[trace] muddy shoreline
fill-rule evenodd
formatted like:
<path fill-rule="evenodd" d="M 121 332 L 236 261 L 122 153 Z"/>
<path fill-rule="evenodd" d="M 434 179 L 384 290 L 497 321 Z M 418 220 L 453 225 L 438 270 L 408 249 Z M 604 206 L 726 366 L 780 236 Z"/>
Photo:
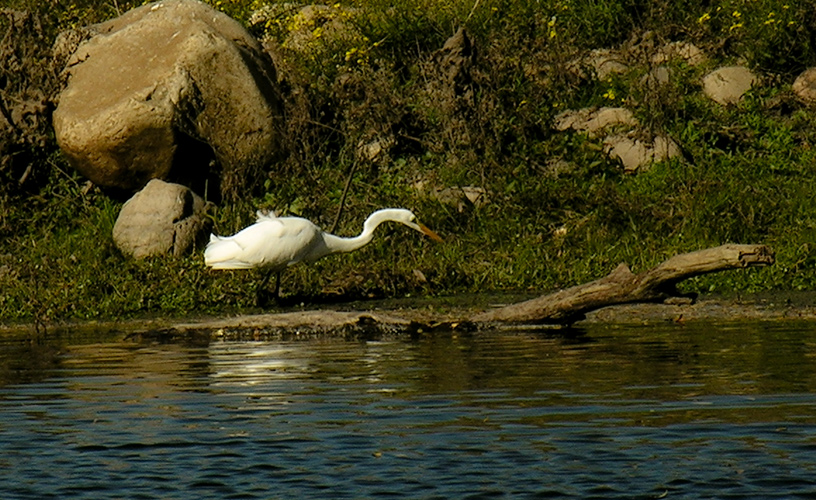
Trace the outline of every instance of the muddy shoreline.
<path fill-rule="evenodd" d="M 124 340 L 139 342 L 174 342 L 179 341 L 208 342 L 214 340 L 266 340 L 381 339 L 422 336 L 439 332 L 473 332 L 477 328 L 463 320 L 478 312 L 522 299 L 523 295 L 475 296 L 422 299 L 406 299 L 353 303 L 320 307 L 303 306 L 282 310 L 219 317 L 183 318 L 146 318 L 117 321 L 109 320 L 39 324 L 0 325 L 0 335 L 7 337 L 23 336 L 30 338 L 75 334 L 116 336 Z M 816 321 L 816 292 L 783 293 L 700 297 L 695 303 L 615 305 L 594 311 L 584 319 L 570 326 L 497 324 L 493 325 L 478 325 L 481 332 L 519 330 L 523 331 L 576 329 L 597 324 L 644 325 L 662 323 L 761 321 Z"/>

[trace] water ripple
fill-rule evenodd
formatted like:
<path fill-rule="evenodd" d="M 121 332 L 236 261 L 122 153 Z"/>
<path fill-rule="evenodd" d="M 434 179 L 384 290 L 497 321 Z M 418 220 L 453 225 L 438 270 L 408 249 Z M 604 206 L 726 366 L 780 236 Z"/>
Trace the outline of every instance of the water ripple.
<path fill-rule="evenodd" d="M 146 345 L 116 341 L 64 342 L 52 346 L 9 344 L 0 356 L 0 495 L 2 499 L 197 498 L 359 498 L 382 497 L 441 498 L 811 498 L 816 496 L 816 368 L 809 360 L 816 354 L 816 330 L 811 325 L 783 328 L 761 324 L 718 326 L 710 325 L 588 330 L 580 341 L 547 335 L 436 336 L 405 342 L 217 342 L 208 346 Z"/>

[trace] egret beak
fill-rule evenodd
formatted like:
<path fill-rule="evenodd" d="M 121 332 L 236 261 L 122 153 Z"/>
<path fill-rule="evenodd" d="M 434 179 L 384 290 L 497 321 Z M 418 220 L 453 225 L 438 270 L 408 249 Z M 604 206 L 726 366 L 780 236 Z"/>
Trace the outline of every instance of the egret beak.
<path fill-rule="evenodd" d="M 429 237 L 433 240 L 439 242 L 443 242 L 443 239 L 436 233 L 424 225 L 420 223 L 416 225 L 418 225 L 420 231 L 424 234 Z"/>

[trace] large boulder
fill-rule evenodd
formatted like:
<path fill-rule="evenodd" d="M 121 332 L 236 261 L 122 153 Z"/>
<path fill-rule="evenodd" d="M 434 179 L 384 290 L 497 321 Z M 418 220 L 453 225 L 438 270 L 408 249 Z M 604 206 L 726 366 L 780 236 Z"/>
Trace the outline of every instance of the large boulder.
<path fill-rule="evenodd" d="M 167 254 L 181 255 L 190 251 L 208 235 L 212 220 L 206 216 L 210 205 L 185 186 L 154 179 L 125 203 L 113 228 L 113 239 L 115 244 L 123 254 L 136 258 Z"/>
<path fill-rule="evenodd" d="M 60 147 L 75 167 L 84 175 L 101 186 L 136 190 L 153 178 L 178 180 L 195 186 L 200 191 L 207 181 L 214 195 L 220 180 L 221 191 L 237 196 L 243 184 L 274 160 L 280 149 L 282 110 L 273 63 L 259 43 L 238 22 L 196 0 L 163 0 L 134 9 L 115 19 L 87 28 L 92 35 L 75 49 L 66 66 L 67 83 L 54 114 L 54 126 Z M 207 178 L 214 159 L 221 164 L 224 173 Z"/>

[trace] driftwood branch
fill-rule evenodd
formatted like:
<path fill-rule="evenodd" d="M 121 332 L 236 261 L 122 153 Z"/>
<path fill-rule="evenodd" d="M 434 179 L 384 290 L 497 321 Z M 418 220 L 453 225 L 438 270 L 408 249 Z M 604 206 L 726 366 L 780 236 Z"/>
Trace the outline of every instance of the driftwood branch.
<path fill-rule="evenodd" d="M 456 313 L 442 318 L 428 318 L 427 312 L 406 310 L 379 312 L 317 310 L 262 314 L 135 328 L 127 337 L 134 339 L 201 339 L 208 341 L 214 338 L 229 339 L 296 339 L 332 337 L 359 338 L 381 338 L 388 335 L 401 336 L 446 330 L 489 329 L 500 323 L 509 324 L 567 325 L 583 318 L 587 312 L 612 305 L 643 302 L 658 302 L 679 295 L 675 287 L 680 281 L 697 275 L 726 270 L 772 265 L 775 259 L 771 249 L 763 245 L 725 245 L 718 247 L 675 256 L 649 270 L 634 275 L 624 263 L 601 279 L 526 301 L 481 313 L 466 319 Z"/>
<path fill-rule="evenodd" d="M 774 253 L 769 247 L 762 245 L 725 245 L 717 247 L 679 255 L 671 258 L 651 269 L 638 274 L 632 273 L 627 265 L 621 264 L 607 276 L 597 280 L 523 302 L 484 312 L 470 319 L 474 323 L 510 322 L 515 323 L 570 323 L 582 318 L 585 313 L 607 306 L 627 303 L 660 301 L 678 295 L 675 286 L 681 281 L 697 275 L 726 270 L 771 265 L 774 261 Z"/>

